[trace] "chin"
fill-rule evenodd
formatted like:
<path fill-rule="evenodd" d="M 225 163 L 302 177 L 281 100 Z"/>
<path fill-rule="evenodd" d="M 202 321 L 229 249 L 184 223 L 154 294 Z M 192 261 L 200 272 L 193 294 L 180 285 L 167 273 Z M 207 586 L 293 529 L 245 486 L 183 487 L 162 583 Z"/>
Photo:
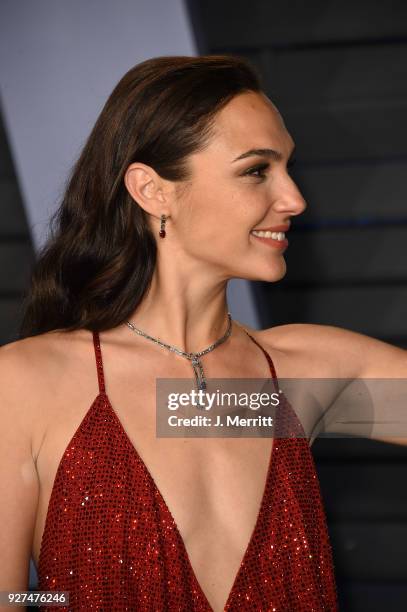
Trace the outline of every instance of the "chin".
<path fill-rule="evenodd" d="M 264 270 L 259 269 L 255 270 L 242 272 L 239 278 L 255 281 L 272 282 L 276 282 L 282 279 L 286 274 L 287 269 L 284 261 L 284 266 L 276 266 L 272 269 Z"/>
<path fill-rule="evenodd" d="M 282 279 L 286 275 L 287 269 L 286 260 L 282 257 L 280 257 L 279 260 L 270 261 L 268 266 L 263 266 L 258 268 L 258 280 L 269 282 L 276 282 Z"/>
<path fill-rule="evenodd" d="M 276 282 L 285 277 L 286 271 L 278 273 L 275 270 L 274 272 L 270 272 L 268 275 L 264 275 L 263 277 L 259 279 L 265 282 Z"/>

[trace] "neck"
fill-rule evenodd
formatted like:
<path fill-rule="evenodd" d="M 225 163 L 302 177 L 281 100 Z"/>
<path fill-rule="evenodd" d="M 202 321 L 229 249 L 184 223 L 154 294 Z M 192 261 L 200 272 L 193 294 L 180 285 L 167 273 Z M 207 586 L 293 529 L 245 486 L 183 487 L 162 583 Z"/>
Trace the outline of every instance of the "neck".
<path fill-rule="evenodd" d="M 226 281 L 221 282 L 215 286 L 205 285 L 201 276 L 195 283 L 190 281 L 176 284 L 160 281 L 159 276 L 155 275 L 146 296 L 128 320 L 142 331 L 166 343 L 186 352 L 198 352 L 206 348 L 224 335 L 228 327 L 228 307 L 226 297 Z"/>

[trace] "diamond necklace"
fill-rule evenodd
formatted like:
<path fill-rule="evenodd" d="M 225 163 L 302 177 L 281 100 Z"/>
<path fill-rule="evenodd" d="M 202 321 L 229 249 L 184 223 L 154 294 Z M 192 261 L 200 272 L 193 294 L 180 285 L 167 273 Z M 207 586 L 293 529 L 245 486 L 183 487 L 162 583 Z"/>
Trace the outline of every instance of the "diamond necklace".
<path fill-rule="evenodd" d="M 195 353 L 183 351 L 172 345 L 165 343 L 158 339 L 151 336 L 134 326 L 130 321 L 126 321 L 126 323 L 131 330 L 140 335 L 154 342 L 159 345 L 168 349 L 190 360 L 192 365 L 195 376 L 198 391 L 206 389 L 206 382 L 200 357 L 210 352 L 225 341 L 230 336 L 232 327 L 232 320 L 230 312 L 228 312 L 228 325 L 227 330 L 223 336 L 204 350 Z"/>

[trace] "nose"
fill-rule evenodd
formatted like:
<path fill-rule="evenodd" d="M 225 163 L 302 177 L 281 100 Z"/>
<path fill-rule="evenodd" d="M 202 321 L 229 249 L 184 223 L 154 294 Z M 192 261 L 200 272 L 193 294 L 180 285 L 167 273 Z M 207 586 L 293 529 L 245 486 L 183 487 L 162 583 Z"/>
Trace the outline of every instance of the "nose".
<path fill-rule="evenodd" d="M 301 214 L 306 210 L 307 206 L 307 204 L 304 198 L 298 188 L 296 186 L 296 192 L 297 192 L 295 197 L 292 201 L 292 206 L 294 207 L 294 211 L 293 215 L 297 215 Z"/>
<path fill-rule="evenodd" d="M 307 204 L 299 189 L 292 179 L 289 176 L 289 184 L 285 186 L 285 189 L 275 201 L 273 207 L 275 211 L 286 214 L 290 216 L 294 216 L 302 214 L 307 209 Z"/>

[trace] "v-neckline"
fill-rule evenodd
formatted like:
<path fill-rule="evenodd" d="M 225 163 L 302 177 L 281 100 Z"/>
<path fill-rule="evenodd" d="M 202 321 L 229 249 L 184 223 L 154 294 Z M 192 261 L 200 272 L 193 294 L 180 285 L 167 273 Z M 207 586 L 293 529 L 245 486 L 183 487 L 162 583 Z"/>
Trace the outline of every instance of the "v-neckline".
<path fill-rule="evenodd" d="M 108 396 L 105 391 L 101 391 L 98 397 L 103 397 L 123 435 L 126 442 L 131 452 L 139 463 L 152 486 L 172 524 L 176 536 L 179 541 L 184 559 L 192 576 L 196 586 L 209 610 L 213 612 L 213 609 L 198 579 L 195 571 L 193 567 L 183 538 L 173 515 L 165 499 L 146 464 L 140 455 L 125 429 Z M 225 610 L 231 604 L 234 593 L 234 590 L 250 552 L 254 542 L 264 510 L 267 492 L 274 468 L 274 455 L 276 435 L 273 435 L 265 481 L 261 500 L 254 525 L 248 542 L 245 549 L 228 595 L 223 607 Z M 278 412 L 277 408 L 274 430 L 277 428 Z"/>
<path fill-rule="evenodd" d="M 94 332 L 93 337 L 96 354 L 96 361 L 99 386 L 99 392 L 88 409 L 67 445 L 58 465 L 48 504 L 43 531 L 41 538 L 38 560 L 38 569 L 40 568 L 43 551 L 44 541 L 49 519 L 50 509 L 55 493 L 55 484 L 59 475 L 69 447 L 76 436 L 98 405 L 99 399 L 103 399 L 103 403 L 109 408 L 114 420 L 122 434 L 131 454 L 135 457 L 151 484 L 173 526 L 174 532 L 180 544 L 184 560 L 190 572 L 196 588 L 209 611 L 214 611 L 197 577 L 179 528 L 165 499 L 157 485 L 150 471 L 131 440 L 112 404 L 105 389 L 103 365 L 98 333 Z M 273 435 L 272 441 L 265 481 L 262 495 L 255 522 L 249 539 L 243 554 L 237 571 L 223 607 L 224 609 L 232 605 L 235 588 L 237 584 L 255 541 L 260 522 L 263 516 L 267 492 L 275 467 L 275 444 L 276 434 Z M 268 352 L 245 330 L 248 336 L 257 344 L 264 354 L 269 364 L 272 382 L 278 390 L 278 381 L 273 362 Z M 279 419 L 279 407 L 276 408 L 274 430 L 277 431 Z"/>

